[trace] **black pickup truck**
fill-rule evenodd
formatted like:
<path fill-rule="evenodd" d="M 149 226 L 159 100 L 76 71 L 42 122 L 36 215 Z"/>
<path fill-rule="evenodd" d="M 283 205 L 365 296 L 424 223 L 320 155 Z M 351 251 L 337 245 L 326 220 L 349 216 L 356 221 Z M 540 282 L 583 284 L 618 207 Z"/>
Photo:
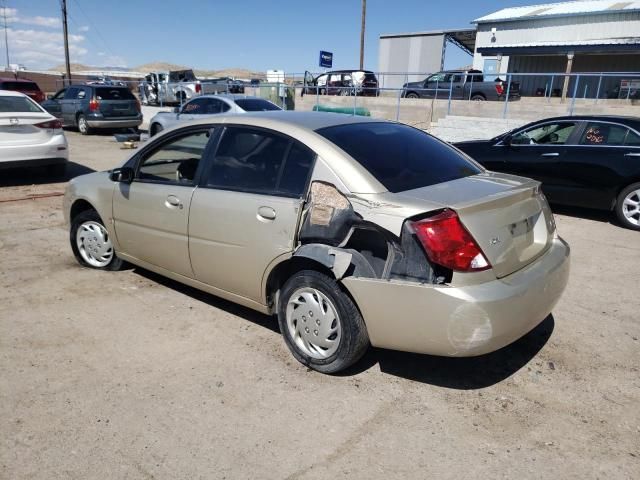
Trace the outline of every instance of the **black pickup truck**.
<path fill-rule="evenodd" d="M 462 99 L 478 101 L 493 100 L 505 100 L 508 89 L 509 100 L 520 99 L 519 82 L 511 81 L 510 86 L 507 85 L 507 81 L 497 78 L 493 81 L 485 80 L 482 72 L 478 70 L 455 70 L 453 71 L 444 71 L 432 74 L 422 81 L 404 83 L 402 96 L 406 98 L 431 98 L 448 99 L 450 95 L 452 99 Z"/>

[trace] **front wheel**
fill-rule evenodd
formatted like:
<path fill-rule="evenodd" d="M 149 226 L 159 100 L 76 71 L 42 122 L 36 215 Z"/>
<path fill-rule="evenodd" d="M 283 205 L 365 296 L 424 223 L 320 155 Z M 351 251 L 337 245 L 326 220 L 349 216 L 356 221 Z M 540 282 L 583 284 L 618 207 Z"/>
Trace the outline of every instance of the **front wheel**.
<path fill-rule="evenodd" d="M 155 123 L 151 126 L 150 131 L 150 136 L 153 136 L 161 132 L 163 129 L 162 125 Z"/>
<path fill-rule="evenodd" d="M 278 318 L 280 329 L 286 344 L 296 359 L 303 364 L 321 373 L 336 373 L 352 365 L 362 357 L 370 344 L 364 320 L 354 302 L 341 288 L 336 280 L 322 273 L 312 270 L 303 270 L 290 277 L 282 288 L 278 308 Z"/>
<path fill-rule="evenodd" d="M 91 268 L 114 271 L 119 270 L 123 267 L 124 263 L 116 254 L 110 236 L 99 215 L 94 209 L 82 212 L 72 219 L 70 231 L 70 241 L 73 253 L 80 264 L 87 267 Z"/>
<path fill-rule="evenodd" d="M 615 211 L 618 218 L 624 227 L 635 230 L 640 230 L 640 183 L 634 183 L 621 191 L 617 198 Z"/>
<path fill-rule="evenodd" d="M 406 94 L 406 98 L 416 99 L 420 97 L 419 96 L 417 93 L 413 92 L 410 92 Z"/>

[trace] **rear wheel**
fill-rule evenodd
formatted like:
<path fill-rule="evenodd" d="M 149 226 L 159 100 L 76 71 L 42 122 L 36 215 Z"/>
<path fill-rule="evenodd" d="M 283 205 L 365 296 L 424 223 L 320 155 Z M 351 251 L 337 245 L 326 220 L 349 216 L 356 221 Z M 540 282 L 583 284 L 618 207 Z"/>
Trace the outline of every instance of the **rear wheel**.
<path fill-rule="evenodd" d="M 91 133 L 91 129 L 88 124 L 84 115 L 83 114 L 79 114 L 77 118 L 77 123 L 79 132 L 83 135 L 87 135 Z"/>
<path fill-rule="evenodd" d="M 615 210 L 617 216 L 621 223 L 627 228 L 636 230 L 640 230 L 640 183 L 634 183 L 621 191 L 617 198 Z"/>
<path fill-rule="evenodd" d="M 112 244 L 110 235 L 97 212 L 94 210 L 87 210 L 80 213 L 72 219 L 70 231 L 70 241 L 73 253 L 80 264 L 86 267 L 105 270 L 119 270 L 123 267 L 124 263 L 116 254 Z"/>
<path fill-rule="evenodd" d="M 471 96 L 471 100 L 474 101 L 484 101 L 487 99 L 481 94 L 475 94 Z"/>
<path fill-rule="evenodd" d="M 279 298 L 278 313 L 279 326 L 286 344 L 296 359 L 303 364 L 322 373 L 333 373 L 343 370 L 357 362 L 366 351 L 369 345 L 369 340 L 364 321 L 354 302 L 341 288 L 336 280 L 322 273 L 312 270 L 303 270 L 293 275 L 284 285 Z"/>

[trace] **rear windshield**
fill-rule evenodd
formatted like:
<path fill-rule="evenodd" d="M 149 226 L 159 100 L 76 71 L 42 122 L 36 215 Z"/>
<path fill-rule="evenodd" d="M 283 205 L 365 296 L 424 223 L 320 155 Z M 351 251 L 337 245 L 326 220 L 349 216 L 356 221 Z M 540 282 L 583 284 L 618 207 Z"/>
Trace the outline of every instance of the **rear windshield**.
<path fill-rule="evenodd" d="M 99 100 L 135 100 L 134 96 L 129 89 L 125 88 L 104 87 L 96 88 L 96 98 Z"/>
<path fill-rule="evenodd" d="M 390 192 L 399 192 L 441 183 L 481 173 L 481 169 L 449 145 L 434 138 L 422 131 L 405 125 L 389 123 L 359 123 L 323 128 L 317 132 L 338 146 L 362 165 Z"/>
<path fill-rule="evenodd" d="M 7 90 L 30 91 L 39 91 L 39 88 L 36 83 L 30 82 L 17 82 L 10 81 L 6 82 L 0 82 L 0 87 Z"/>
<path fill-rule="evenodd" d="M 281 108 L 274 104 L 268 101 L 261 99 L 238 99 L 234 101 L 239 107 L 248 112 L 259 111 L 264 111 L 281 110 Z"/>
<path fill-rule="evenodd" d="M 42 111 L 37 104 L 27 97 L 19 96 L 0 96 L 0 113 L 18 113 L 33 112 L 42 113 Z"/>

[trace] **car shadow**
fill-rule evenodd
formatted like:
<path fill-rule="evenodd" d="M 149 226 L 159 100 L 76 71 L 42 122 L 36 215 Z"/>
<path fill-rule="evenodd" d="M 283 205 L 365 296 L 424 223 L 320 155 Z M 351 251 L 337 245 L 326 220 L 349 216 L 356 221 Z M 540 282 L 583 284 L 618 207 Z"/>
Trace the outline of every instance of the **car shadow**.
<path fill-rule="evenodd" d="M 614 213 L 615 212 L 602 210 L 562 205 L 551 205 L 552 212 L 555 214 L 568 216 L 590 220 L 605 223 L 609 223 L 613 225 L 620 226 Z"/>
<path fill-rule="evenodd" d="M 536 327 L 517 341 L 495 352 L 475 357 L 455 358 L 408 353 L 377 348 L 370 348 L 363 358 L 353 366 L 336 375 L 347 377 L 357 375 L 379 364 L 380 372 L 409 380 L 442 387 L 463 390 L 479 389 L 491 386 L 504 380 L 517 372 L 535 357 L 551 337 L 555 324 L 554 318 L 551 313 Z M 206 304 L 242 318 L 276 333 L 280 333 L 277 319 L 180 283 L 139 267 L 134 267 L 133 272 L 147 279 L 165 286 Z"/>
<path fill-rule="evenodd" d="M 68 162 L 64 175 L 56 175 L 49 173 L 46 167 L 31 167 L 15 168 L 3 170 L 0 180 L 0 187 L 49 184 L 65 182 L 75 177 L 96 171 L 84 165 L 73 162 Z"/>
<path fill-rule="evenodd" d="M 349 376 L 368 369 L 377 364 L 382 372 L 409 380 L 453 389 L 466 390 L 486 388 L 504 380 L 518 371 L 536 356 L 550 338 L 555 326 L 553 315 L 549 314 L 537 327 L 515 342 L 495 352 L 475 357 L 452 358 L 408 353 L 376 348 L 372 348 L 360 362 L 341 374 Z"/>
<path fill-rule="evenodd" d="M 251 309 L 189 286 L 142 268 L 138 267 L 133 267 L 133 272 L 149 280 L 176 291 L 208 305 L 244 319 L 279 334 L 280 332 L 276 317 L 266 315 Z"/>

